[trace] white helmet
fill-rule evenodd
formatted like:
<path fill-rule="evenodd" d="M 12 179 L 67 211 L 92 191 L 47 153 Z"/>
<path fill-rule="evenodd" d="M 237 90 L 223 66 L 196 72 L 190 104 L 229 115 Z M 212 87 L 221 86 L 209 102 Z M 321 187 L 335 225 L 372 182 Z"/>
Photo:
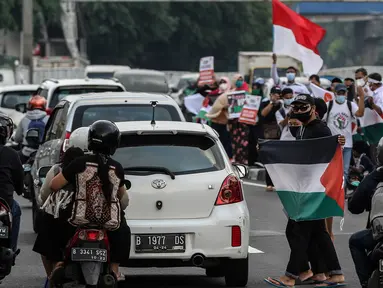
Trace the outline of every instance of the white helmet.
<path fill-rule="evenodd" d="M 81 148 L 84 152 L 88 152 L 88 137 L 89 127 L 80 127 L 72 132 L 69 139 L 65 141 L 67 141 L 64 146 L 65 146 L 65 152 L 68 148 L 72 147 L 76 147 Z"/>

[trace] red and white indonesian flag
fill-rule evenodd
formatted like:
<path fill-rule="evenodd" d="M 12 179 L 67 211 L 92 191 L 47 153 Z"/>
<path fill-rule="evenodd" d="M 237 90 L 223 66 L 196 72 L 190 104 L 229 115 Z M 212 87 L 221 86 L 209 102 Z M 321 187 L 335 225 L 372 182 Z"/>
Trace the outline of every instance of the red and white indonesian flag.
<path fill-rule="evenodd" d="M 310 21 L 304 17 L 298 14 L 282 3 L 278 0 L 272 0 L 274 37 L 273 51 L 275 54 L 286 55 L 290 56 L 301 61 L 303 65 L 303 72 L 309 74 L 317 74 L 323 66 L 323 60 L 320 56 L 317 47 L 320 42 L 324 37 L 326 32 L 322 27 Z"/>
<path fill-rule="evenodd" d="M 270 176 L 286 212 L 291 220 L 300 221 L 315 220 L 344 215 L 343 162 L 342 153 L 342 149 L 338 143 L 338 136 L 330 136 L 321 138 L 295 141 L 274 141 L 266 140 L 259 143 L 260 149 L 259 155 L 261 160 Z"/>
<path fill-rule="evenodd" d="M 330 102 L 328 101 L 334 100 L 335 97 L 333 92 L 328 91 L 312 83 L 310 83 L 310 88 L 312 92 L 315 97 L 323 99 L 326 102 Z"/>

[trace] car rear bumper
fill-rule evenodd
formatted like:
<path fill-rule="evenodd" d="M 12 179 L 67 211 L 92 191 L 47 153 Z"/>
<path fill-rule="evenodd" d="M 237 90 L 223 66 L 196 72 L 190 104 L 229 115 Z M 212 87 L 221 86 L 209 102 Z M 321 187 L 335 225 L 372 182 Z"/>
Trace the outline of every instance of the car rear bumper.
<path fill-rule="evenodd" d="M 200 254 L 207 258 L 224 258 L 241 259 L 247 257 L 249 243 L 250 221 L 249 213 L 245 201 L 239 203 L 222 206 L 215 206 L 209 218 L 193 219 L 140 220 L 129 220 L 129 215 L 127 215 L 127 220 L 132 232 L 131 245 L 130 261 L 135 259 L 139 260 L 150 259 L 176 259 L 186 261 L 190 261 L 193 255 Z M 135 239 L 135 235 L 140 234 L 165 234 L 167 233 L 185 233 L 186 247 L 185 252 L 175 253 L 136 253 L 135 249 L 136 245 Z M 241 246 L 237 247 L 232 247 L 232 226 L 239 226 L 241 231 Z"/>

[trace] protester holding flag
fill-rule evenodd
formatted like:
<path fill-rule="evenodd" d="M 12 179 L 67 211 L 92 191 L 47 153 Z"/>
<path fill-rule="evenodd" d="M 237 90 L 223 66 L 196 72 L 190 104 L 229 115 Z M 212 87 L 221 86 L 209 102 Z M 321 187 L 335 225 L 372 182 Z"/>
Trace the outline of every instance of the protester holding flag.
<path fill-rule="evenodd" d="M 345 145 L 343 149 L 343 163 L 345 186 L 348 180 L 349 168 L 352 155 L 353 139 L 352 134 L 353 130 L 352 123 L 354 121 L 354 117 L 363 117 L 365 109 L 364 102 L 364 94 L 362 90 L 358 103 L 358 105 L 355 103 L 347 100 L 347 87 L 343 84 L 337 84 L 335 87 L 335 101 L 329 101 L 327 105 L 328 106 L 328 110 L 325 116 L 326 121 L 328 126 L 332 131 L 333 135 L 339 134 L 345 136 L 346 140 Z"/>
<path fill-rule="evenodd" d="M 275 114 L 277 122 L 280 126 L 281 132 L 280 140 L 295 140 L 295 138 L 291 133 L 288 126 L 288 122 L 290 118 L 290 113 L 291 107 L 290 107 L 293 100 L 293 90 L 290 88 L 284 88 L 282 91 L 282 96 L 284 103 L 280 109 Z"/>
<path fill-rule="evenodd" d="M 288 67 L 286 70 L 286 76 L 288 81 L 286 85 L 282 85 L 282 83 L 280 83 L 280 79 L 278 75 L 277 68 L 277 55 L 273 53 L 272 58 L 273 62 L 271 72 L 271 76 L 274 81 L 275 85 L 279 85 L 283 89 L 286 87 L 291 88 L 293 91 L 295 96 L 301 93 L 306 93 L 308 94 L 309 92 L 307 88 L 304 84 L 298 83 L 295 82 L 295 78 L 298 71 L 295 67 Z"/>
<path fill-rule="evenodd" d="M 343 136 L 331 137 L 331 132 L 324 122 L 318 119 L 315 112 L 315 100 L 308 94 L 301 94 L 296 97 L 291 106 L 293 119 L 297 119 L 302 122 L 302 126 L 297 133 L 297 140 L 320 138 L 313 141 L 269 141 L 260 144 L 260 153 L 261 159 L 274 182 L 279 196 L 289 218 L 286 230 L 286 234 L 291 249 L 290 260 L 287 266 L 286 273 L 278 279 L 269 277 L 264 280 L 275 287 L 293 287 L 298 279 L 304 281 L 314 276 L 311 270 L 302 271 L 302 263 L 308 263 L 308 249 L 315 241 L 329 274 L 329 279 L 321 282 L 316 287 L 338 287 L 345 281 L 339 262 L 334 245 L 326 229 L 325 219 L 334 216 L 344 216 L 344 191 L 342 185 L 342 169 L 338 166 L 342 162 L 341 147 L 333 141 L 335 140 L 342 145 L 346 142 Z M 298 179 L 294 178 L 301 175 L 304 177 Z M 323 193 L 314 193 L 310 191 L 320 192 L 320 189 Z"/>

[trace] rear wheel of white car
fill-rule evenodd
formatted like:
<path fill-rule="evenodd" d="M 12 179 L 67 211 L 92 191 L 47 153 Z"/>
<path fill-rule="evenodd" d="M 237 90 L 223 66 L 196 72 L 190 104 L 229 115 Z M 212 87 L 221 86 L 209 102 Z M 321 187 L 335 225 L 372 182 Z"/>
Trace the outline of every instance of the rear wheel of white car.
<path fill-rule="evenodd" d="M 243 287 L 247 285 L 248 279 L 248 272 L 249 266 L 248 257 L 244 259 L 232 259 L 227 262 L 227 264 L 225 274 L 225 278 L 226 286 L 231 287 Z"/>
<path fill-rule="evenodd" d="M 216 266 L 218 267 L 214 267 L 208 268 L 206 270 L 206 276 L 209 277 L 221 277 L 225 276 L 225 272 L 222 268 L 221 266 Z"/>

